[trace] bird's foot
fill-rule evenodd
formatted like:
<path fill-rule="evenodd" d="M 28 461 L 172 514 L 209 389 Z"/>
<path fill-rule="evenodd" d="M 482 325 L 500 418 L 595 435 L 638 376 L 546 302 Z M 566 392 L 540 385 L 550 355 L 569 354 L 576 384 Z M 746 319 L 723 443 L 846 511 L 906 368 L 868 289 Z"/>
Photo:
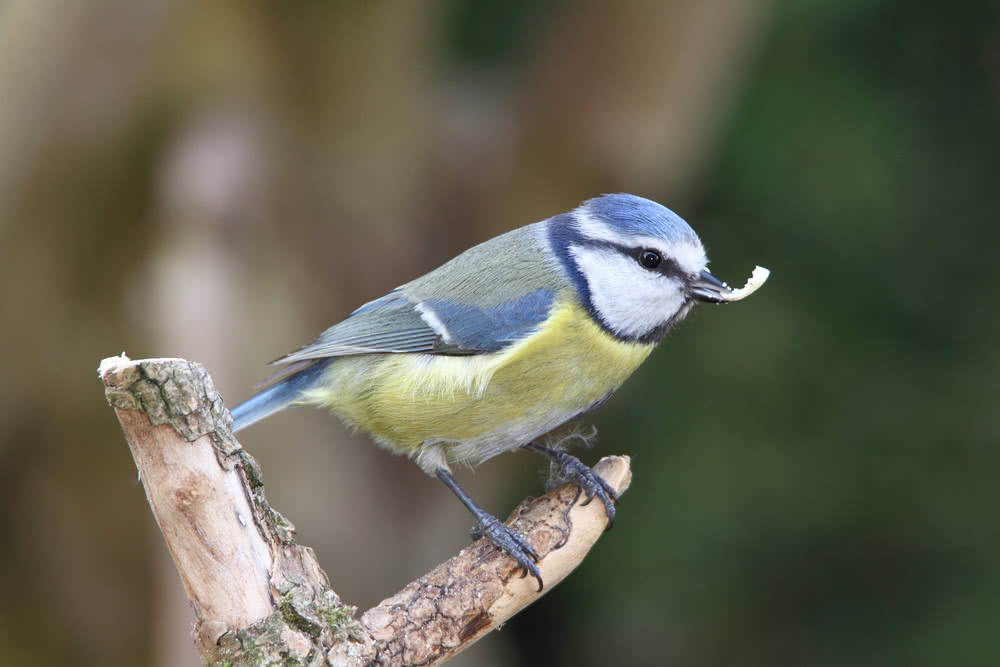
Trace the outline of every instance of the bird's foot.
<path fill-rule="evenodd" d="M 480 525 L 472 530 L 474 537 L 486 537 L 496 546 L 512 558 L 518 565 L 522 571 L 522 578 L 529 574 L 537 580 L 539 593 L 543 590 L 543 582 L 536 564 L 540 559 L 539 555 L 523 536 L 488 513 L 480 509 L 472 512 Z"/>
<path fill-rule="evenodd" d="M 598 474 L 579 459 L 573 455 L 534 443 L 525 446 L 550 458 L 559 466 L 567 479 L 577 484 L 585 494 L 584 506 L 590 503 L 595 496 L 599 498 L 604 506 L 608 520 L 606 530 L 611 530 L 616 514 L 616 505 L 619 499 L 615 489 Z"/>

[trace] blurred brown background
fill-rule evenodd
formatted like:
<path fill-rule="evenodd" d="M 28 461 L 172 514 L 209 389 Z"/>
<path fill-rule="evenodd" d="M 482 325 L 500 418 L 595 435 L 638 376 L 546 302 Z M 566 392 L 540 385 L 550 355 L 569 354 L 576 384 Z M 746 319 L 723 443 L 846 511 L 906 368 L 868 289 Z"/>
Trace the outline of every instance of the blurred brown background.
<path fill-rule="evenodd" d="M 660 200 L 688 219 L 707 243 L 716 275 L 738 284 L 757 262 L 774 270 L 769 286 L 742 305 L 699 309 L 594 419 L 602 434 L 594 452 L 633 454 L 635 479 L 615 526 L 572 578 L 455 663 L 465 665 L 1000 665 L 1000 468 L 997 165 L 1000 106 L 1000 10 L 995 2 L 805 1 L 369 1 L 12 0 L 0 6 L 0 312 L 6 371 L 0 384 L 0 664 L 197 665 L 188 635 L 192 616 L 95 373 L 99 359 L 125 350 L 133 358 L 176 355 L 205 363 L 231 406 L 270 373 L 264 362 L 303 343 L 357 306 L 496 233 L 555 214 L 601 192 L 628 191 Z M 317 410 L 294 410 L 268 420 L 240 438 L 263 465 L 269 497 L 316 549 L 339 594 L 364 609 L 465 545 L 469 516 L 442 486 Z M 521 454 L 458 475 L 472 496 L 499 515 L 541 486 L 543 463 Z"/>

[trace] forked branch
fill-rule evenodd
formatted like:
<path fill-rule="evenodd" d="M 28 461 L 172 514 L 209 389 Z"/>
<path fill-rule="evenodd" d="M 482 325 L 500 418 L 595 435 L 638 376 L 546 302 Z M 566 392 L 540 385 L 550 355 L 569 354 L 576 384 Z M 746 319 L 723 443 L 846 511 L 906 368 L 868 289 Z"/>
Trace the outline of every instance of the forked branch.
<path fill-rule="evenodd" d="M 538 598 L 535 579 L 521 577 L 516 565 L 486 540 L 479 540 L 360 616 L 334 593 L 312 550 L 294 542 L 294 526 L 269 505 L 265 497 L 260 467 L 232 436 L 230 416 L 204 367 L 181 359 L 129 360 L 123 356 L 103 360 L 99 371 L 108 399 L 122 426 L 152 510 L 195 611 L 194 639 L 205 663 L 215 665 L 299 664 L 304 665 L 436 665 L 448 660 Z M 578 565 L 603 531 L 607 520 L 600 502 L 582 506 L 579 488 L 569 483 L 538 498 L 524 499 L 508 519 L 530 542 L 541 557 L 539 567 L 548 592 Z M 603 458 L 594 469 L 621 494 L 632 480 L 628 456 Z"/>

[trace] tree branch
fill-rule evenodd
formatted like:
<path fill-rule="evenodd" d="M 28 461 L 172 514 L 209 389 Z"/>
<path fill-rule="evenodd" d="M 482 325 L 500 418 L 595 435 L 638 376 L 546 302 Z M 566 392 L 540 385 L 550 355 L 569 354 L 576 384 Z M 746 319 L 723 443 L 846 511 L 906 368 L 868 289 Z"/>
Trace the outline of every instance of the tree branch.
<path fill-rule="evenodd" d="M 445 662 L 540 597 L 534 579 L 521 577 L 515 563 L 486 540 L 479 540 L 355 620 L 355 608 L 343 604 L 331 587 L 312 550 L 294 542 L 294 526 L 266 502 L 259 465 L 232 436 L 230 416 L 203 366 L 180 359 L 129 360 L 123 356 L 104 359 L 99 370 L 109 404 L 116 410 L 154 515 L 195 611 L 194 641 L 207 665 L 297 664 L 302 665 L 433 665 Z M 578 565 L 605 528 L 606 518 L 601 503 L 579 504 L 580 488 L 568 483 L 543 496 L 524 500 L 507 521 L 524 534 L 541 557 L 539 567 L 548 591 Z M 621 494 L 629 486 L 631 475 L 628 456 L 603 458 L 594 469 Z"/>

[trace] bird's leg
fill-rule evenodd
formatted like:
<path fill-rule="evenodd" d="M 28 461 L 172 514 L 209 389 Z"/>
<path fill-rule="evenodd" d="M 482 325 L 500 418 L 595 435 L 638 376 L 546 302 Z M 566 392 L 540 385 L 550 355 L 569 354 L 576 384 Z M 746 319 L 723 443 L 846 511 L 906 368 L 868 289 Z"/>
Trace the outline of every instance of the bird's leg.
<path fill-rule="evenodd" d="M 588 505 L 596 495 L 604 505 L 608 519 L 606 530 L 612 527 L 616 514 L 617 494 L 612 486 L 607 483 L 604 479 L 576 457 L 561 451 L 531 442 L 522 447 L 528 450 L 542 454 L 555 462 L 569 479 L 579 485 L 586 495 L 585 501 L 581 505 Z"/>
<path fill-rule="evenodd" d="M 440 467 L 436 474 L 441 481 L 451 490 L 473 515 L 481 527 L 481 535 L 485 536 L 495 545 L 510 556 L 522 568 L 522 578 L 530 573 L 537 580 L 539 593 L 543 588 L 543 582 L 536 564 L 540 558 L 530 544 L 520 535 L 493 516 L 478 507 L 460 487 L 449 470 Z"/>

